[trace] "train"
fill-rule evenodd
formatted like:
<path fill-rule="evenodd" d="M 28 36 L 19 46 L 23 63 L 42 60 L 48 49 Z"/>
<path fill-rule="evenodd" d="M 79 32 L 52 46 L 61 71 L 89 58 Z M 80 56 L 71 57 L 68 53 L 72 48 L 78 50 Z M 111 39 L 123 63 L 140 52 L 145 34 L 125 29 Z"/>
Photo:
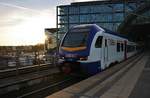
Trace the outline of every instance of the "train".
<path fill-rule="evenodd" d="M 99 26 L 95 24 L 81 24 L 83 25 L 78 25 L 74 26 L 67 31 L 69 32 L 66 32 L 60 43 L 59 48 L 59 69 L 64 73 L 68 74 L 74 72 L 79 72 L 90 75 L 93 75 L 104 70 L 113 64 L 118 63 L 136 54 L 137 52 L 137 44 L 134 42 L 128 40 L 128 38 L 120 34 L 107 29 Z"/>

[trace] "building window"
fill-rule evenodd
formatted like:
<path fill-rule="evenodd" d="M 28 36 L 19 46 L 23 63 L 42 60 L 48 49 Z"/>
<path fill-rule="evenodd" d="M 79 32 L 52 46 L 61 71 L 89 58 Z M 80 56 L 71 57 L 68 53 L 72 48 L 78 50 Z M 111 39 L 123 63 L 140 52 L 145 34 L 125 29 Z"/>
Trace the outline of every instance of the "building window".
<path fill-rule="evenodd" d="M 78 14 L 79 12 L 79 7 L 77 6 L 71 6 L 73 7 L 69 7 L 69 14 Z"/>
<path fill-rule="evenodd" d="M 90 13 L 91 11 L 91 6 L 80 6 L 80 13 L 85 14 L 86 13 Z"/>
<path fill-rule="evenodd" d="M 113 21 L 123 21 L 124 17 L 122 13 L 115 13 L 113 19 Z"/>
<path fill-rule="evenodd" d="M 57 10 L 59 10 L 59 15 L 63 15 L 68 14 L 68 7 L 61 7 Z"/>
<path fill-rule="evenodd" d="M 69 18 L 69 22 L 72 23 L 78 23 L 79 21 L 79 17 L 76 15 L 70 15 Z"/>

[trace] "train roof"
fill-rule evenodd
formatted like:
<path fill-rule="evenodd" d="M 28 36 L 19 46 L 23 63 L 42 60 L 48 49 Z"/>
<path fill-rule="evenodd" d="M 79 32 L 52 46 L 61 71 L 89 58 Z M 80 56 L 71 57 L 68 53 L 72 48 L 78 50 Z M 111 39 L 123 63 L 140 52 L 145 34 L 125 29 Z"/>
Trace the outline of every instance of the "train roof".
<path fill-rule="evenodd" d="M 105 28 L 102 28 L 106 31 L 104 32 L 110 34 L 121 37 L 122 38 L 128 39 L 128 37 L 119 33 L 115 32 L 112 31 Z"/>
<path fill-rule="evenodd" d="M 94 31 L 98 31 L 102 30 L 106 32 L 105 33 L 113 35 L 118 36 L 122 38 L 129 39 L 127 37 L 123 35 L 116 32 L 114 32 L 110 30 L 103 27 L 99 26 L 95 24 L 85 24 L 81 25 L 73 26 L 76 28 L 83 28 L 81 27 L 85 28 L 94 29 Z"/>

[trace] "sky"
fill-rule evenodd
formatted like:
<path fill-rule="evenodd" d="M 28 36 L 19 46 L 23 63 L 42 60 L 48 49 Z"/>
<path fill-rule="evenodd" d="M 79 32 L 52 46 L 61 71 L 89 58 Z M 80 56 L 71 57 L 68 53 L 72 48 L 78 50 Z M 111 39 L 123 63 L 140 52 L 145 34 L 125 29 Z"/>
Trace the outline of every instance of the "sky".
<path fill-rule="evenodd" d="M 26 45 L 34 45 L 40 43 L 44 43 L 45 36 L 44 32 L 44 28 L 55 28 L 56 26 L 56 6 L 60 5 L 64 5 L 69 4 L 72 2 L 77 2 L 88 1 L 90 0 L 0 0 L 0 46 L 7 46 Z"/>

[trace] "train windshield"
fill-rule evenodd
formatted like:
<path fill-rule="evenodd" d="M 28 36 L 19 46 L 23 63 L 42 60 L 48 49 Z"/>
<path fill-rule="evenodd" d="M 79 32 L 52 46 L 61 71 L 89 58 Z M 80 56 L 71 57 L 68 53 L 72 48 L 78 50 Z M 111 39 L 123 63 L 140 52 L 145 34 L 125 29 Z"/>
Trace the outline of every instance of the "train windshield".
<path fill-rule="evenodd" d="M 64 47 L 83 47 L 87 45 L 87 41 L 89 32 L 89 29 L 83 28 L 76 28 L 71 30 L 70 30 L 65 37 L 62 45 Z"/>

